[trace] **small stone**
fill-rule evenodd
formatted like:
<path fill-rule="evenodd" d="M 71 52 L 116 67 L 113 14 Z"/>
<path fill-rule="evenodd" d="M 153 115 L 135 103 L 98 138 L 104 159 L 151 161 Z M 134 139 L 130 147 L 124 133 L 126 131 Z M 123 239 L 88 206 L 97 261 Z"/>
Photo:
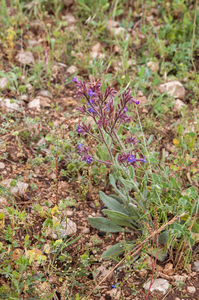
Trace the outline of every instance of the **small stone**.
<path fill-rule="evenodd" d="M 139 102 L 139 103 L 144 104 L 148 103 L 147 102 L 147 100 L 146 96 L 141 96 L 143 97 L 136 97 L 136 100 L 140 101 Z"/>
<path fill-rule="evenodd" d="M 163 294 L 164 295 L 165 295 L 169 288 L 169 282 L 167 280 L 163 279 L 155 279 L 155 280 L 152 285 L 150 291 L 151 293 L 155 292 L 159 292 Z M 150 284 L 152 282 L 148 281 L 150 282 L 145 283 L 143 286 L 144 289 L 149 290 Z"/>
<path fill-rule="evenodd" d="M 0 171 L 3 171 L 5 168 L 5 164 L 1 162 L 0 163 Z"/>
<path fill-rule="evenodd" d="M 23 51 L 19 52 L 16 56 L 16 59 L 19 63 L 24 64 L 33 64 L 34 62 L 34 58 L 32 52 L 28 51 Z"/>
<path fill-rule="evenodd" d="M 163 267 L 159 265 L 156 265 L 156 271 L 158 272 L 162 272 L 163 271 Z"/>
<path fill-rule="evenodd" d="M 59 224 L 61 224 L 61 227 L 57 230 L 53 229 L 52 232 L 52 236 L 54 239 L 61 238 L 65 238 L 63 237 L 74 235 L 77 231 L 77 227 L 75 223 L 71 220 L 67 218 L 67 221 L 63 221 Z M 57 223 L 59 221 L 58 219 Z M 64 228 L 61 228 L 62 227 Z"/>
<path fill-rule="evenodd" d="M 164 274 L 171 275 L 173 274 L 173 264 L 171 263 L 167 263 L 165 266 L 164 270 L 163 271 Z"/>
<path fill-rule="evenodd" d="M 185 282 L 186 281 L 186 277 L 182 275 L 175 275 L 173 276 L 176 282 Z"/>
<path fill-rule="evenodd" d="M 103 277 L 104 277 L 111 271 L 107 269 L 103 266 L 99 266 L 101 267 L 97 268 L 97 273 L 94 274 L 94 278 L 97 279 Z M 111 272 L 108 276 L 108 277 L 110 280 L 113 276 L 113 272 Z"/>
<path fill-rule="evenodd" d="M 43 137 L 37 142 L 37 146 L 41 146 L 47 143 L 45 137 Z"/>
<path fill-rule="evenodd" d="M 140 97 L 144 96 L 143 92 L 140 90 L 139 90 L 137 94 L 138 97 Z"/>
<path fill-rule="evenodd" d="M 28 42 L 29 46 L 34 47 L 38 45 L 44 41 L 44 39 L 41 39 L 37 40 L 28 40 Z"/>
<path fill-rule="evenodd" d="M 37 97 L 30 102 L 29 101 L 28 108 L 33 109 L 39 109 L 43 106 L 44 107 L 50 107 L 51 105 L 50 106 L 51 100 L 49 98 L 40 96 L 37 96 Z"/>
<path fill-rule="evenodd" d="M 185 96 L 185 89 L 182 84 L 178 81 L 173 81 L 163 84 L 162 83 L 159 87 L 159 92 L 162 93 L 167 92 L 169 95 L 174 97 L 175 98 L 183 99 Z"/>
<path fill-rule="evenodd" d="M 147 66 L 152 72 L 157 73 L 159 70 L 159 66 L 158 62 L 149 61 L 147 64 Z"/>
<path fill-rule="evenodd" d="M 148 268 L 148 269 L 152 269 L 153 266 L 153 262 L 152 258 L 148 256 L 145 260 L 146 264 L 147 262 Z"/>
<path fill-rule="evenodd" d="M 113 49 L 114 52 L 119 54 L 123 52 L 122 51 L 116 44 Z"/>
<path fill-rule="evenodd" d="M 73 65 L 71 66 L 67 69 L 67 72 L 71 75 L 75 73 L 76 71 L 77 73 L 77 69 L 78 70 L 76 66 Z"/>
<path fill-rule="evenodd" d="M 2 208 L 10 206 L 10 205 L 9 201 L 5 198 L 4 197 L 0 197 L 0 209 L 2 209 Z"/>
<path fill-rule="evenodd" d="M 97 53 L 101 52 L 101 49 L 102 47 L 100 42 L 97 43 L 91 47 L 91 51 L 94 52 L 99 52 Z"/>
<path fill-rule="evenodd" d="M 197 262 L 194 262 L 193 270 L 199 272 L 199 261 L 195 261 Z"/>
<path fill-rule="evenodd" d="M 112 30 L 113 32 L 116 36 L 118 36 L 124 33 L 125 32 L 125 28 L 122 27 L 114 28 L 115 27 L 111 28 L 111 32 Z"/>
<path fill-rule="evenodd" d="M 29 82 L 26 86 L 26 90 L 27 89 L 29 93 L 32 93 L 33 89 L 33 87 Z"/>
<path fill-rule="evenodd" d="M 138 272 L 140 276 L 141 277 L 145 277 L 147 274 L 148 273 L 147 270 L 142 268 L 139 272 L 138 270 Z"/>
<path fill-rule="evenodd" d="M 53 97 L 51 93 L 49 91 L 45 90 L 40 90 L 37 95 L 38 96 L 46 97 L 50 99 L 54 98 Z"/>
<path fill-rule="evenodd" d="M 187 286 L 187 292 L 191 294 L 194 294 L 196 292 L 196 288 L 193 286 Z"/>
<path fill-rule="evenodd" d="M 74 2 L 73 0 L 64 0 L 63 2 L 65 6 L 65 7 L 69 8 Z"/>
<path fill-rule="evenodd" d="M 118 21 L 110 20 L 107 22 L 107 25 L 108 29 L 119 26 L 119 22 Z"/>
<path fill-rule="evenodd" d="M 2 89 L 2 90 L 7 87 L 7 86 L 9 82 L 9 80 L 5 77 L 4 77 L 0 79 L 0 89 Z"/>
<path fill-rule="evenodd" d="M 41 292 L 46 292 L 50 290 L 50 284 L 48 282 L 44 281 L 41 285 L 40 283 L 39 289 L 40 287 Z"/>
<path fill-rule="evenodd" d="M 90 52 L 90 56 L 93 60 L 93 58 L 97 58 L 99 54 L 98 52 Z"/>
<path fill-rule="evenodd" d="M 67 190 L 69 187 L 69 185 L 67 181 L 59 181 L 59 188 L 64 189 L 62 190 Z M 70 201 L 70 196 L 69 199 Z"/>
<path fill-rule="evenodd" d="M 20 196 L 24 194 L 26 191 L 29 185 L 27 183 L 21 182 L 16 182 L 16 186 L 10 186 L 11 181 L 13 181 L 13 179 L 7 179 L 3 181 L 2 180 L 1 185 L 2 185 L 7 189 L 11 188 L 10 192 L 14 195 L 16 196 Z"/>
<path fill-rule="evenodd" d="M 176 109 L 176 110 L 180 111 L 183 107 L 184 106 L 186 105 L 179 99 L 177 99 L 176 101 L 175 99 L 174 106 Z"/>
<path fill-rule="evenodd" d="M 14 100 L 10 99 L 5 98 L 7 99 L 0 98 L 0 107 L 4 108 L 6 112 L 9 112 L 14 111 L 19 109 L 19 106 Z"/>
<path fill-rule="evenodd" d="M 82 59 L 83 57 L 83 53 L 79 52 L 78 53 L 77 52 L 75 56 L 79 59 Z"/>
<path fill-rule="evenodd" d="M 74 216 L 73 215 L 74 212 L 73 211 L 68 211 L 66 212 L 67 216 L 68 217 Z"/>
<path fill-rule="evenodd" d="M 22 94 L 20 98 L 22 101 L 28 102 L 29 100 L 29 98 L 27 94 Z"/>
<path fill-rule="evenodd" d="M 82 231 L 82 233 L 89 234 L 90 232 L 90 228 L 85 227 Z"/>
<path fill-rule="evenodd" d="M 114 300 L 119 300 L 121 297 L 121 291 L 116 288 L 112 289 L 112 290 L 107 292 L 107 294 L 111 296 L 111 298 L 112 296 Z"/>
<path fill-rule="evenodd" d="M 68 24 L 68 25 L 75 24 L 77 21 L 75 17 L 71 14 L 68 14 L 64 17 Z"/>

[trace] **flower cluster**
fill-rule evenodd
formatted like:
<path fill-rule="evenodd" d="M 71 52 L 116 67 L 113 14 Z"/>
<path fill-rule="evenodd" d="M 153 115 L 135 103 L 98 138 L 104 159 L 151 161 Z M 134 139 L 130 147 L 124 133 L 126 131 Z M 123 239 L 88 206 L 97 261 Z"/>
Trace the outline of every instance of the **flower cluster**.
<path fill-rule="evenodd" d="M 146 159 L 145 161 L 145 155 L 144 158 L 140 159 L 141 158 L 136 158 L 136 154 L 132 155 L 132 150 L 127 153 L 123 152 L 120 155 L 119 154 L 117 159 L 119 163 L 120 163 L 126 167 L 129 167 L 127 166 L 132 165 L 133 167 L 137 167 L 139 166 L 135 163 L 140 162 L 147 163 Z"/>
<path fill-rule="evenodd" d="M 114 89 L 109 86 L 103 94 L 101 90 L 101 78 L 96 81 L 92 80 L 87 87 L 85 82 L 77 79 L 75 76 L 72 81 L 75 82 L 77 89 L 77 96 L 86 100 L 86 103 L 81 106 L 77 107 L 77 110 L 86 115 L 91 116 L 98 128 L 98 133 L 93 131 L 91 124 L 86 125 L 85 123 L 78 124 L 77 131 L 80 135 L 88 134 L 100 142 L 106 145 L 112 164 L 113 162 L 112 150 L 114 146 L 123 150 L 125 150 L 119 140 L 118 131 L 120 127 L 123 123 L 131 123 L 131 118 L 128 114 L 130 105 L 134 103 L 138 106 L 139 102 L 131 97 L 132 91 L 130 87 L 122 93 L 117 105 L 114 104 L 114 99 L 117 93 Z M 118 157 L 118 162 L 127 167 L 130 165 L 137 167 L 137 162 L 146 162 L 145 159 L 136 158 L 136 154 L 132 155 L 132 150 L 127 152 L 123 151 Z M 78 146 L 78 152 L 82 157 L 82 159 L 88 163 L 92 162 L 94 158 L 93 156 L 89 155 L 88 147 L 83 147 L 80 143 Z M 135 137 L 130 136 L 126 138 L 126 143 L 136 147 L 138 141 Z M 105 134 L 109 137 L 110 141 L 109 145 L 107 144 Z M 110 164 L 110 160 L 107 159 L 106 163 Z"/>
<path fill-rule="evenodd" d="M 89 164 L 93 161 L 93 157 L 90 155 L 89 154 L 89 147 L 82 146 L 85 144 L 78 143 L 77 149 L 77 153 L 81 155 L 82 156 L 82 160 L 87 162 Z"/>

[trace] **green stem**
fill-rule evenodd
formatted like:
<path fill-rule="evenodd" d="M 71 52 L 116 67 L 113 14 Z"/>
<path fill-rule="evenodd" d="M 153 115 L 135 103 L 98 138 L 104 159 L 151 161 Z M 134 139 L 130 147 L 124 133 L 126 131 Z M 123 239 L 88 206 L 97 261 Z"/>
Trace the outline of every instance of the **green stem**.
<path fill-rule="evenodd" d="M 196 0 L 195 7 L 194 21 L 193 26 L 192 42 L 191 49 L 191 56 L 190 54 L 192 64 L 194 69 L 195 81 L 196 86 L 198 94 L 199 94 L 199 92 L 197 80 L 197 73 L 195 65 L 193 59 L 193 52 L 194 40 L 195 34 L 196 24 L 196 20 L 197 10 L 198 0 Z M 195 94 L 196 96 L 196 93 Z"/>

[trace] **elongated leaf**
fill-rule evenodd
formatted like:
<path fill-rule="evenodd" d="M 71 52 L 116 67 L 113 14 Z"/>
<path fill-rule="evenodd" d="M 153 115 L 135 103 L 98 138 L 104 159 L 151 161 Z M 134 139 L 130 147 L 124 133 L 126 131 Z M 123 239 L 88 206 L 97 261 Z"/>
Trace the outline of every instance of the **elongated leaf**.
<path fill-rule="evenodd" d="M 117 244 L 112 246 L 102 254 L 102 259 L 110 259 L 111 257 L 115 257 L 121 255 L 125 250 L 123 243 L 119 243 Z M 130 249 L 128 250 L 130 250 L 134 247 L 135 243 L 134 241 L 130 241 L 132 242 L 127 242 L 127 245 L 128 243 Z"/>
<path fill-rule="evenodd" d="M 177 182 L 174 178 L 174 177 L 171 176 L 170 181 L 172 183 L 173 187 L 180 191 L 180 188 Z"/>
<path fill-rule="evenodd" d="M 125 214 L 127 213 L 123 206 L 116 200 L 111 197 L 107 196 L 105 193 L 101 192 L 100 193 L 100 197 L 104 204 L 111 210 L 120 212 Z"/>
<path fill-rule="evenodd" d="M 115 223 L 120 226 L 123 226 L 131 228 L 135 230 L 137 230 L 137 227 L 132 225 L 131 223 L 126 220 L 117 219 L 117 218 L 110 216 L 108 217 Z"/>
<path fill-rule="evenodd" d="M 111 175 L 110 175 L 109 179 L 110 177 L 110 182 L 113 187 L 114 187 L 115 191 L 117 191 L 118 194 L 122 196 L 122 198 L 126 198 L 126 196 L 124 192 L 122 194 L 122 190 L 124 189 L 118 189 L 116 185 L 114 177 Z"/>
<path fill-rule="evenodd" d="M 149 140 L 148 138 L 147 145 L 148 145 L 152 142 L 154 135 L 150 135 Z"/>
<path fill-rule="evenodd" d="M 116 195 L 111 194 L 110 197 L 114 198 L 114 199 L 123 204 L 124 202 L 122 198 Z"/>
<path fill-rule="evenodd" d="M 110 216 L 114 217 L 118 219 L 125 220 L 129 220 L 133 218 L 131 217 L 130 217 L 127 215 L 116 211 L 112 211 L 107 209 L 103 209 L 102 212 L 107 215 Z"/>
<path fill-rule="evenodd" d="M 102 217 L 90 218 L 89 216 L 88 220 L 92 227 L 99 229 L 100 231 L 111 232 L 119 232 L 123 230 L 123 228 L 117 225 L 112 221 L 108 219 Z"/>

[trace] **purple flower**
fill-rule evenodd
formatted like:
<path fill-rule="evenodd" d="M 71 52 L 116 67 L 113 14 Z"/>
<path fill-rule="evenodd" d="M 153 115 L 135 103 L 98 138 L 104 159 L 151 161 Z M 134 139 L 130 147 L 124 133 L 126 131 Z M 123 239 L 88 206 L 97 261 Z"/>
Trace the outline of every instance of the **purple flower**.
<path fill-rule="evenodd" d="M 84 130 L 79 126 L 78 125 L 77 132 L 80 133 L 84 132 Z"/>
<path fill-rule="evenodd" d="M 106 104 L 106 110 L 109 111 L 110 111 L 110 104 L 108 104 L 110 103 Z"/>
<path fill-rule="evenodd" d="M 96 111 L 94 109 L 90 108 L 88 109 L 89 113 L 94 113 Z"/>
<path fill-rule="evenodd" d="M 93 161 L 92 157 L 88 155 L 86 159 L 87 164 L 89 164 Z"/>
<path fill-rule="evenodd" d="M 134 155 L 130 155 L 127 159 L 127 162 L 133 163 L 136 162 L 136 157 L 135 159 Z"/>
<path fill-rule="evenodd" d="M 79 82 L 76 76 L 72 79 L 73 82 L 77 82 L 78 83 Z"/>
<path fill-rule="evenodd" d="M 124 112 L 127 112 L 128 110 L 128 108 L 126 106 L 124 109 Z"/>
<path fill-rule="evenodd" d="M 87 93 L 89 97 L 90 96 L 91 97 L 95 95 L 95 93 L 91 90 L 93 89 L 89 89 Z"/>
<path fill-rule="evenodd" d="M 91 102 L 92 105 L 94 102 L 94 100 L 90 99 L 88 103 L 89 106 Z M 90 102 L 90 103 L 89 104 L 89 102 Z"/>
<path fill-rule="evenodd" d="M 145 161 L 145 155 L 144 158 L 142 160 L 143 163 L 147 163 L 146 159 Z"/>
<path fill-rule="evenodd" d="M 117 287 L 115 285 L 111 285 L 111 288 L 114 289 Z"/>
<path fill-rule="evenodd" d="M 139 100 L 133 100 L 133 101 L 137 106 L 139 104 Z"/>
<path fill-rule="evenodd" d="M 84 144 L 78 143 L 78 144 L 77 148 L 80 149 L 81 149 Z"/>

